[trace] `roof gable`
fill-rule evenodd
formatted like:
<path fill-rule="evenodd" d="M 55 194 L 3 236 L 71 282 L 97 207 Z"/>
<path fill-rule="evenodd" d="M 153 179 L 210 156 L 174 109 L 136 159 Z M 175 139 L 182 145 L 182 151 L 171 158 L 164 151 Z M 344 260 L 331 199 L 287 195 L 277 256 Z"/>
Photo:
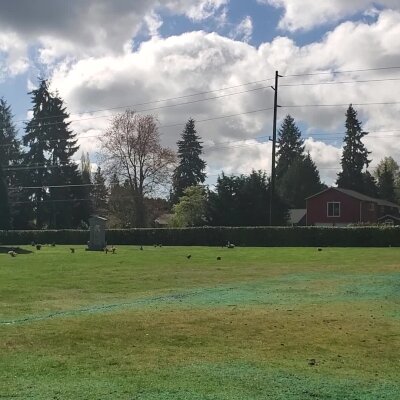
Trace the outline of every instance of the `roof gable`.
<path fill-rule="evenodd" d="M 371 197 L 355 191 L 348 189 L 341 188 L 335 187 L 330 187 L 314 195 L 307 198 L 306 200 L 319 196 L 321 194 L 326 192 L 330 190 L 335 190 L 358 200 L 366 202 L 372 202 L 377 204 L 381 206 L 396 208 L 400 209 L 400 206 L 394 203 L 384 200 Z"/>

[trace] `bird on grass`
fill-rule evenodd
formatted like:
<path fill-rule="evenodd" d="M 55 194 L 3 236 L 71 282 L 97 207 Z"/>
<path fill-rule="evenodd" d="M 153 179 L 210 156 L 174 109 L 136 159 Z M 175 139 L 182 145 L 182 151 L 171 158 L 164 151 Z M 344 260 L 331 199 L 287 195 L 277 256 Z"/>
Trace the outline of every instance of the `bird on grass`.
<path fill-rule="evenodd" d="M 232 243 L 230 243 L 229 240 L 226 246 L 227 248 L 231 249 L 235 248 L 235 245 Z"/>
<path fill-rule="evenodd" d="M 113 254 L 116 254 L 116 249 L 113 245 L 111 248 L 105 247 L 103 250 L 107 255 L 109 251 L 110 252 Z"/>
<path fill-rule="evenodd" d="M 74 248 L 70 248 L 71 253 L 74 254 L 75 253 L 75 249 Z"/>
<path fill-rule="evenodd" d="M 41 250 L 42 245 L 40 244 L 36 244 L 36 248 L 37 250 Z"/>
<path fill-rule="evenodd" d="M 9 251 L 8 250 L 8 254 L 12 257 L 16 257 L 17 253 L 13 250 Z"/>
<path fill-rule="evenodd" d="M 217 260 L 221 260 L 222 258 L 221 257 L 217 257 Z"/>
<path fill-rule="evenodd" d="M 318 248 L 318 250 L 319 252 L 323 250 L 322 248 Z"/>
<path fill-rule="evenodd" d="M 187 255 L 187 259 L 190 259 L 191 257 L 191 255 Z"/>
<path fill-rule="evenodd" d="M 143 246 L 140 246 L 140 250 L 143 251 Z"/>

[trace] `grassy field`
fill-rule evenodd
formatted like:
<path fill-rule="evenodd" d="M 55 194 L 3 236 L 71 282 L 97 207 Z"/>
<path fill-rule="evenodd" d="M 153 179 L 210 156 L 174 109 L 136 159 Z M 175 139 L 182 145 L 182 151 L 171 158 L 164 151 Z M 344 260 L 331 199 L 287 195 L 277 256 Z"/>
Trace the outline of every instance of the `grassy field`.
<path fill-rule="evenodd" d="M 40 251 L 14 257 L 0 253 L 0 399 L 235 399 L 353 399 L 400 399 L 400 249 L 324 249 L 320 252 L 311 248 L 158 248 L 118 247 L 117 254 L 91 253 L 78 246 L 72 255 L 67 247 L 43 247 Z"/>

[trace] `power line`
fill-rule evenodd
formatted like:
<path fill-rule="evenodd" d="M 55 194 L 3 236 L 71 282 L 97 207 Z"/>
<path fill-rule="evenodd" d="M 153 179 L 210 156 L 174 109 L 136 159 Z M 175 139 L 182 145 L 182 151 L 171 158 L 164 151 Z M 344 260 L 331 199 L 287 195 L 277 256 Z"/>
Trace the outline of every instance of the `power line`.
<path fill-rule="evenodd" d="M 400 129 L 379 130 L 371 130 L 367 129 L 366 132 L 368 135 L 369 136 L 373 136 L 369 134 L 371 133 L 383 133 L 400 132 Z M 314 133 L 309 135 L 312 136 L 329 136 L 340 135 L 344 135 L 347 133 L 345 132 L 334 132 L 330 133 L 326 132 L 321 132 L 323 133 Z"/>
<path fill-rule="evenodd" d="M 350 103 L 351 104 L 355 106 L 367 106 L 388 105 L 399 105 L 400 103 L 400 102 L 385 102 L 365 103 L 361 103 L 347 102 L 349 103 L 335 104 L 315 104 L 293 105 L 283 105 L 280 107 L 285 108 L 308 108 L 329 107 L 348 107 Z"/>
<path fill-rule="evenodd" d="M 282 84 L 281 87 L 290 87 L 311 86 L 330 85 L 345 84 L 349 84 L 366 83 L 385 82 L 400 81 L 400 78 L 388 78 L 386 79 L 377 79 L 361 80 L 343 81 L 339 81 L 317 82 L 301 83 L 295 84 Z"/>
<path fill-rule="evenodd" d="M 159 110 L 171 108 L 204 102 L 242 94 L 254 92 L 269 88 L 269 85 L 238 92 L 217 96 L 185 102 L 172 104 L 150 108 L 139 110 L 139 113 Z M 400 78 L 390 78 L 386 79 L 376 79 L 366 80 L 321 82 L 317 83 L 311 82 L 312 83 L 284 84 L 280 86 L 284 87 L 310 86 L 325 85 L 347 84 L 360 83 L 375 82 L 396 81 L 400 81 Z M 71 123 L 85 121 L 112 117 L 116 115 L 102 115 L 96 116 L 78 119 L 72 119 L 67 122 L 69 124 Z M 47 127 L 66 123 L 63 121 L 61 122 L 55 122 L 45 123 L 42 125 Z M 112 108 L 95 111 L 96 112 L 118 109 L 123 107 L 115 107 Z M 370 103 L 373 104 L 380 104 L 384 105 L 395 104 L 399 104 L 397 103 L 386 102 L 388 103 Z M 30 127 L 35 127 L 40 126 L 40 124 L 34 124 Z M 82 115 L 86 113 L 78 113 L 72 115 Z M 311 105 L 310 106 L 320 107 L 323 105 Z M 352 103 L 355 105 L 365 105 L 367 104 L 362 104 Z M 52 117 L 47 117 L 43 119 L 51 118 Z M 146 104 L 145 102 L 140 104 Z M 54 116 L 55 118 L 59 116 Z"/>
<path fill-rule="evenodd" d="M 91 199 L 85 198 L 81 199 L 65 199 L 45 200 L 34 200 L 26 201 L 12 202 L 9 204 L 29 204 L 36 203 L 34 204 L 45 203 L 61 203 L 76 202 L 91 201 Z"/>
<path fill-rule="evenodd" d="M 138 112 L 145 112 L 169 108 L 213 100 L 226 97 L 262 90 L 269 87 L 264 86 L 243 91 L 202 99 L 157 107 L 141 110 Z M 360 80 L 358 81 L 338 81 L 313 83 L 287 84 L 280 85 L 284 87 L 311 86 L 322 85 L 348 84 L 357 83 L 392 81 L 399 81 L 400 78 L 390 78 L 388 79 Z M 299 106 L 301 105 L 291 105 L 283 106 L 288 108 L 303 107 L 336 107 L 347 106 L 348 102 L 344 104 L 328 104 L 324 105 L 318 104 Z M 102 115 L 100 116 L 95 116 L 79 119 L 73 119 L 68 121 L 67 124 L 90 120 L 106 118 L 112 117 L 114 115 Z M 354 103 L 352 104 L 360 106 L 373 105 L 388 105 L 399 104 L 399 102 L 384 102 L 380 103 Z M 248 113 L 240 113 L 221 117 L 195 121 L 198 122 L 205 122 L 228 117 L 243 115 Z M 65 122 L 53 122 L 43 124 L 47 127 L 61 124 Z M 159 127 L 173 127 L 183 125 L 187 122 L 162 126 Z M 253 84 L 261 81 L 257 81 L 235 86 L 235 87 Z M 117 109 L 123 107 L 116 107 L 107 109 L 99 110 L 93 112 Z M 68 140 L 68 139 L 54 139 L 47 142 Z M 13 144 L 6 145 L 4 144 L 0 146 L 1 147 L 13 146 Z M 180 98 L 195 96 L 194 95 L 180 96 Z M 253 111 L 255 112 L 266 111 L 267 109 Z M 42 118 L 44 119 L 58 117 L 57 116 Z M 86 137 L 81 136 L 75 139 L 82 139 Z M 79 115 L 85 114 L 85 112 L 74 114 Z M 31 125 L 32 127 L 38 126 L 41 124 Z M 86 138 L 95 137 L 94 134 Z M 210 93 L 216 91 L 202 92 L 205 93 Z M 150 104 L 151 102 L 141 104 Z M 156 102 L 160 102 L 160 100 L 155 101 Z"/>
<path fill-rule="evenodd" d="M 54 188 L 61 188 L 80 187 L 89 187 L 100 186 L 96 184 L 69 184 L 67 185 L 49 185 L 37 186 L 33 186 L 9 187 L 8 189 L 12 190 L 31 189 L 33 190 L 38 189 L 42 189 L 44 190 Z"/>
<path fill-rule="evenodd" d="M 241 84 L 208 91 L 193 93 L 194 94 L 185 95 L 163 99 L 156 100 L 145 102 L 137 103 L 129 105 L 106 108 L 93 110 L 89 110 L 70 114 L 75 116 L 87 114 L 92 114 L 100 112 L 117 110 L 120 109 L 132 108 L 147 105 L 164 102 L 176 100 L 214 93 L 226 90 L 267 82 L 272 80 L 275 78 L 268 78 L 261 80 L 248 82 Z M 252 89 L 245 91 L 213 97 L 211 98 L 201 99 L 194 101 L 194 102 L 198 102 L 210 100 L 223 97 L 231 96 L 244 93 L 260 90 L 265 87 L 260 88 Z M 47 117 L 36 118 L 36 120 L 44 120 L 57 118 L 65 116 L 60 114 L 60 115 L 49 116 Z M 22 120 L 13 121 L 16 123 L 29 122 L 29 119 L 20 119 Z M 183 103 L 180 103 L 176 105 L 190 104 L 192 104 L 192 102 L 187 102 Z M 148 111 L 160 108 L 155 108 L 146 110 L 142 110 L 139 112 Z M 174 105 L 170 105 L 167 107 L 173 107 Z"/>
<path fill-rule="evenodd" d="M 64 163 L 54 165 L 38 164 L 20 164 L 16 166 L 3 166 L 3 171 L 17 171 L 28 170 L 47 169 L 56 168 L 71 167 L 75 167 L 79 164 Z M 207 144 L 202 146 L 202 149 L 206 151 L 211 150 L 225 148 L 235 148 L 239 146 L 231 146 L 231 144 L 243 142 L 251 140 L 257 140 L 264 139 L 269 137 L 269 135 L 261 135 L 263 136 L 251 137 L 253 138 L 244 137 L 236 140 L 220 142 L 217 142 L 213 144 Z M 258 144 L 256 143 L 243 143 L 245 145 Z M 261 144 L 266 142 L 260 142 Z"/>
<path fill-rule="evenodd" d="M 271 110 L 274 108 L 264 108 L 260 109 L 250 111 L 232 114 L 228 115 L 224 115 L 195 121 L 197 125 L 197 123 L 201 123 L 230 118 L 262 112 Z M 182 126 L 186 125 L 187 121 L 168 125 L 160 125 L 159 128 L 170 128 L 175 127 Z M 89 138 L 98 138 L 100 135 L 88 135 L 86 136 L 78 136 L 73 140 L 79 140 Z M 40 141 L 35 143 L 46 143 L 67 141 L 71 139 L 52 139 L 54 140 Z M 8 147 L 13 146 L 13 144 L 2 144 L 0 147 Z M 160 133 L 161 136 L 166 133 Z"/>
<path fill-rule="evenodd" d="M 400 69 L 400 66 L 390 66 L 389 67 L 385 67 L 371 68 L 365 69 L 343 70 L 337 70 L 320 72 L 310 73 L 296 74 L 284 75 L 283 78 L 292 77 L 314 76 L 322 75 L 341 74 L 351 73 L 358 72 L 370 72 L 374 71 L 391 70 L 395 70 Z"/>
<path fill-rule="evenodd" d="M 241 84 L 235 85 L 207 91 L 199 92 L 191 94 L 137 103 L 123 106 L 119 106 L 92 110 L 88 110 L 69 114 L 75 116 L 87 114 L 92 114 L 100 112 L 137 107 L 164 102 L 183 99 L 203 95 L 219 92 L 227 90 L 275 80 L 271 77 L 262 80 L 252 81 Z M 336 71 L 312 73 L 285 75 L 283 78 L 292 77 L 313 76 L 332 74 L 341 74 L 355 72 L 361 72 L 400 69 L 400 67 L 394 66 L 396 67 L 388 67 L 365 69 Z M 179 103 L 175 105 L 170 105 L 141 110 L 139 112 L 150 111 L 165 108 L 172 107 L 220 98 L 254 91 L 263 89 L 261 88 L 256 88 L 245 91 L 213 97 L 205 99 L 201 99 L 191 102 Z M 293 86 L 304 86 L 322 84 L 329 84 L 352 83 L 352 82 L 333 82 L 331 83 L 318 83 L 285 85 L 280 85 L 284 87 Z M 400 80 L 400 79 L 392 78 L 394 79 L 381 79 L 371 80 L 355 81 L 354 83 L 373 82 L 378 82 L 394 80 Z M 61 117 L 64 115 L 55 115 L 46 117 L 36 118 L 36 120 L 47 120 Z M 13 123 L 29 122 L 28 118 L 15 121 Z"/>
<path fill-rule="evenodd" d="M 214 117 L 201 120 L 195 120 L 196 124 L 198 123 L 202 123 L 212 121 L 223 119 L 230 118 L 238 116 L 246 115 L 267 111 L 273 110 L 273 106 L 269 108 L 263 108 L 251 111 L 233 114 L 220 116 L 218 117 Z M 181 126 L 186 125 L 186 121 L 185 123 L 180 123 L 168 125 L 161 125 L 160 128 L 167 128 Z"/>
<path fill-rule="evenodd" d="M 101 115 L 103 116 L 90 117 L 74 120 L 70 120 L 66 123 L 68 124 L 90 120 L 100 119 L 105 118 L 110 118 L 116 115 Z M 202 120 L 197 120 L 196 123 L 209 121 L 218 119 L 227 118 L 235 116 L 247 114 L 261 111 L 265 111 L 267 109 L 258 110 L 249 112 L 241 113 L 225 116 L 214 118 Z M 159 109 L 168 108 L 182 105 L 196 103 L 200 101 L 193 101 L 195 102 L 189 102 L 177 104 L 175 105 L 165 106 L 149 109 L 141 110 L 138 112 L 142 112 L 153 111 Z M 66 122 L 55 122 L 51 123 L 45 124 L 46 127 L 62 124 Z M 171 127 L 185 125 L 186 123 L 180 123 L 171 125 L 159 126 L 162 127 Z M 224 96 L 220 96 L 212 98 L 201 100 L 201 101 L 205 101 L 224 97 L 228 97 L 225 94 Z M 264 87 L 256 89 L 259 90 L 264 89 L 268 87 Z M 240 93 L 246 93 L 251 91 L 245 91 Z M 39 126 L 39 124 L 33 125 L 33 127 Z M 250 90 L 253 91 L 255 90 Z M 59 140 L 61 139 L 56 139 Z"/>

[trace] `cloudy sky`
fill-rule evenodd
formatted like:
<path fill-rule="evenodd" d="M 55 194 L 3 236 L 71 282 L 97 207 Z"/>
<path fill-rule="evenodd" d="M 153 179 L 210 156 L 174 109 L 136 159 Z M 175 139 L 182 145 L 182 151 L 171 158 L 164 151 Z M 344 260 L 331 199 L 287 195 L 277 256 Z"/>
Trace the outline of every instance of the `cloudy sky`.
<path fill-rule="evenodd" d="M 175 148 L 185 122 L 192 116 L 197 122 L 197 129 L 204 142 L 204 156 L 208 164 L 209 182 L 213 182 L 222 170 L 228 173 L 246 173 L 254 169 L 270 170 L 272 118 L 273 91 L 270 87 L 276 70 L 281 74 L 279 94 L 279 121 L 289 113 L 295 118 L 306 139 L 307 148 L 320 169 L 321 176 L 327 184 L 333 183 L 339 167 L 344 125 L 344 115 L 349 102 L 354 104 L 365 127 L 370 133 L 365 141 L 373 159 L 372 169 L 381 158 L 390 155 L 400 162 L 400 148 L 397 144 L 400 136 L 398 93 L 400 88 L 400 2 L 396 0 L 156 0 L 20 0 L 2 3 L 0 17 L 0 94 L 11 104 L 21 135 L 23 130 L 23 120 L 29 116 L 30 98 L 26 93 L 37 85 L 38 76 L 51 79 L 53 89 L 58 91 L 65 101 L 71 116 L 72 126 L 80 138 L 81 147 L 96 161 L 97 138 L 107 127 L 112 115 L 129 107 L 141 112 L 154 114 L 158 117 L 163 144 Z"/>

